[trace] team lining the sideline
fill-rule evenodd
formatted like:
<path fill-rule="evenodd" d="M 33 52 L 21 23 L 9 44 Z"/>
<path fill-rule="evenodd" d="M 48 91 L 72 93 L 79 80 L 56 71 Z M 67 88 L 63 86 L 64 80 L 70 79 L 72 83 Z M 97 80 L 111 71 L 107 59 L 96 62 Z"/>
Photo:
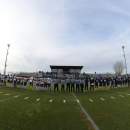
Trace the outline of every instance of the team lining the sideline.
<path fill-rule="evenodd" d="M 84 91 L 86 91 L 86 87 L 88 92 L 88 87 L 90 83 L 90 90 L 91 92 L 91 87 L 94 91 L 98 90 L 97 91 L 101 89 L 102 90 L 109 90 L 109 87 L 117 88 L 129 86 L 130 81 L 130 77 L 129 76 L 127 77 L 112 77 L 96 78 L 95 80 L 93 76 L 91 76 L 90 80 L 87 76 L 85 80 L 82 79 L 82 77 L 80 81 L 79 78 L 74 79 L 74 76 L 71 80 L 69 76 L 68 79 L 65 80 L 63 77 L 62 80 L 57 79 L 57 76 L 56 78 L 52 80 L 52 79 L 48 77 L 46 78 L 32 78 L 34 77 L 27 78 L 23 77 L 9 76 L 0 75 L 0 81 L 1 85 L 2 85 L 10 87 L 15 87 L 23 89 L 26 89 L 27 83 L 29 80 L 29 91 L 31 86 L 33 91 L 33 83 L 36 82 L 36 90 L 42 91 L 45 90 L 47 91 L 47 87 L 49 92 L 49 89 L 51 92 L 51 84 L 54 83 L 54 93 L 57 88 L 58 93 L 59 91 L 59 84 L 61 84 L 61 92 L 64 91 L 65 93 L 65 87 L 66 85 L 66 90 L 67 92 L 69 88 L 69 92 L 72 91 L 76 92 L 79 91 L 83 92 L 83 90 L 83 89 L 85 85 L 85 89 Z M 76 85 L 76 91 L 75 89 L 75 83 Z M 70 89 L 71 86 L 71 91 Z"/>

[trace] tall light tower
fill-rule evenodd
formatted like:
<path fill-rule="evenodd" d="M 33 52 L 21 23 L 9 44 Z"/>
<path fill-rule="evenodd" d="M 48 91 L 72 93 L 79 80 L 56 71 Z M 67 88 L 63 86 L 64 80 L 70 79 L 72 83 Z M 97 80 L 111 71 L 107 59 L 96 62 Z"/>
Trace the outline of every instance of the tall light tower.
<path fill-rule="evenodd" d="M 8 47 L 6 57 L 5 64 L 4 75 L 6 74 L 6 69 L 7 63 L 6 65 L 7 59 L 8 52 L 10 45 L 11 44 L 7 44 Z"/>
<path fill-rule="evenodd" d="M 124 50 L 125 46 L 122 46 L 122 47 L 124 54 L 123 55 L 125 59 L 125 63 L 126 75 L 127 77 L 127 70 L 126 59 Z"/>

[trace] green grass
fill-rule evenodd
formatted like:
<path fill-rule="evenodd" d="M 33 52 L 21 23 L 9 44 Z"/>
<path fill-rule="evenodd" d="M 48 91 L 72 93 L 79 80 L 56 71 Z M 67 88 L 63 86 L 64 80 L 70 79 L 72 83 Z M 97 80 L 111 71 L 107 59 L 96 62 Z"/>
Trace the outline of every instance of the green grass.
<path fill-rule="evenodd" d="M 5 130 L 9 129 L 14 130 L 21 130 L 25 129 L 30 130 L 44 130 L 42 129 L 49 130 L 55 130 L 59 129 L 64 130 L 89 130 L 89 127 L 86 122 L 74 98 L 71 93 L 67 92 L 54 92 L 54 85 L 52 84 L 52 92 L 40 91 L 36 91 L 34 86 L 34 91 L 28 90 L 28 84 L 27 87 L 27 91 L 19 88 L 15 88 L 0 86 L 0 92 L 0 129 Z M 116 129 L 120 130 L 125 129 L 129 130 L 130 128 L 129 120 L 130 102 L 130 94 L 130 88 L 120 88 L 116 89 L 111 89 L 108 91 L 89 91 L 81 93 L 81 92 L 74 93 L 86 111 L 88 113 L 100 130 L 116 130 Z M 93 102 L 90 102 L 89 99 L 93 99 Z M 106 99 L 102 101 L 100 98 Z M 63 100 L 67 100 L 64 104 Z M 40 99 L 39 102 L 35 100 Z M 9 93 L 11 95 L 5 95 Z M 29 99 L 23 99 L 27 97 Z M 116 97 L 114 99 L 110 97 Z M 96 119 L 95 117 L 101 117 Z M 18 95 L 18 97 L 13 97 Z M 120 95 L 125 97 L 118 96 Z M 49 101 L 52 99 L 52 102 Z"/>

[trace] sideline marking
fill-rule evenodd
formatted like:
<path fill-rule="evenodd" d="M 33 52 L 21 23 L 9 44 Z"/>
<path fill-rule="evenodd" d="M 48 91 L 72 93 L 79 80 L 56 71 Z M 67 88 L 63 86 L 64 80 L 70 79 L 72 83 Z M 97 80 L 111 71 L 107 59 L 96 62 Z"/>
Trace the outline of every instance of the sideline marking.
<path fill-rule="evenodd" d="M 0 92 L 0 93 L 4 93 L 2 92 Z"/>
<path fill-rule="evenodd" d="M 97 126 L 89 115 L 85 110 L 81 104 L 82 103 L 78 102 L 77 103 L 80 109 L 81 107 L 82 111 L 81 110 L 83 117 L 84 115 L 85 121 L 86 119 L 87 124 L 90 129 L 91 130 L 96 129 L 94 130 L 99 130 L 98 126 Z M 74 93 L 72 91 L 72 94 L 76 100 L 78 100 Z"/>
<path fill-rule="evenodd" d="M 35 101 L 39 101 L 41 99 L 39 98 Z"/>
<path fill-rule="evenodd" d="M 77 99 L 78 104 L 79 102 L 79 100 Z"/>
<path fill-rule="evenodd" d="M 106 99 L 100 98 L 101 100 L 105 100 Z"/>
<path fill-rule="evenodd" d="M 110 97 L 114 99 L 116 98 L 114 97 Z"/>
<path fill-rule="evenodd" d="M 11 95 L 9 94 L 4 94 L 7 95 Z"/>
<path fill-rule="evenodd" d="M 49 101 L 52 102 L 52 99 Z"/>
<path fill-rule="evenodd" d="M 88 99 L 92 102 L 94 101 L 92 99 Z"/>
<path fill-rule="evenodd" d="M 124 97 L 125 96 L 119 95 L 120 97 Z"/>
<path fill-rule="evenodd" d="M 30 97 L 27 97 L 23 99 L 28 99 Z"/>
<path fill-rule="evenodd" d="M 19 95 L 15 96 L 13 97 L 18 97 Z"/>

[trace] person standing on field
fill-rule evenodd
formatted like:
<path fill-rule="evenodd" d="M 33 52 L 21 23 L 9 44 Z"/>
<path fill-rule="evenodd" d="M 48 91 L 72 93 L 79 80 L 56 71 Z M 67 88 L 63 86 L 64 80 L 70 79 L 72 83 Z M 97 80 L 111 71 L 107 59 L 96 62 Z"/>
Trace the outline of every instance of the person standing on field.
<path fill-rule="evenodd" d="M 63 88 L 64 93 L 65 91 L 65 83 L 66 83 L 64 79 L 64 77 L 61 81 L 61 93 Z"/>
<path fill-rule="evenodd" d="M 90 82 L 90 91 L 91 91 L 92 86 L 94 91 L 94 79 L 95 78 L 91 77 Z"/>
<path fill-rule="evenodd" d="M 76 85 L 76 93 L 78 88 L 78 91 L 80 91 L 79 87 L 80 81 L 77 77 L 76 83 L 75 81 Z"/>
<path fill-rule="evenodd" d="M 88 77 L 86 77 L 85 82 L 85 92 L 86 90 L 86 86 L 87 88 L 87 92 L 88 90 Z"/>
<path fill-rule="evenodd" d="M 69 87 L 69 93 L 70 91 L 70 78 L 68 76 L 68 79 L 66 80 L 67 88 L 67 92 Z"/>
<path fill-rule="evenodd" d="M 58 85 L 59 81 L 56 76 L 56 80 L 55 78 L 54 83 L 55 88 L 54 86 L 54 93 L 55 91 L 56 87 L 58 92 L 59 92 Z"/>
<path fill-rule="evenodd" d="M 82 78 L 80 82 L 81 92 L 83 92 L 84 84 L 84 82 Z"/>
<path fill-rule="evenodd" d="M 48 90 L 49 92 L 49 87 L 51 92 L 51 85 L 52 81 L 51 78 L 48 77 L 47 82 Z"/>
<path fill-rule="evenodd" d="M 98 92 L 98 84 L 99 82 L 97 78 L 96 77 L 95 84 L 95 90 L 93 91 L 96 91 L 96 87 Z"/>
<path fill-rule="evenodd" d="M 74 78 L 72 78 L 71 81 L 71 93 L 73 88 L 73 91 L 75 91 L 74 87 L 75 88 L 74 86 L 75 82 Z"/>

